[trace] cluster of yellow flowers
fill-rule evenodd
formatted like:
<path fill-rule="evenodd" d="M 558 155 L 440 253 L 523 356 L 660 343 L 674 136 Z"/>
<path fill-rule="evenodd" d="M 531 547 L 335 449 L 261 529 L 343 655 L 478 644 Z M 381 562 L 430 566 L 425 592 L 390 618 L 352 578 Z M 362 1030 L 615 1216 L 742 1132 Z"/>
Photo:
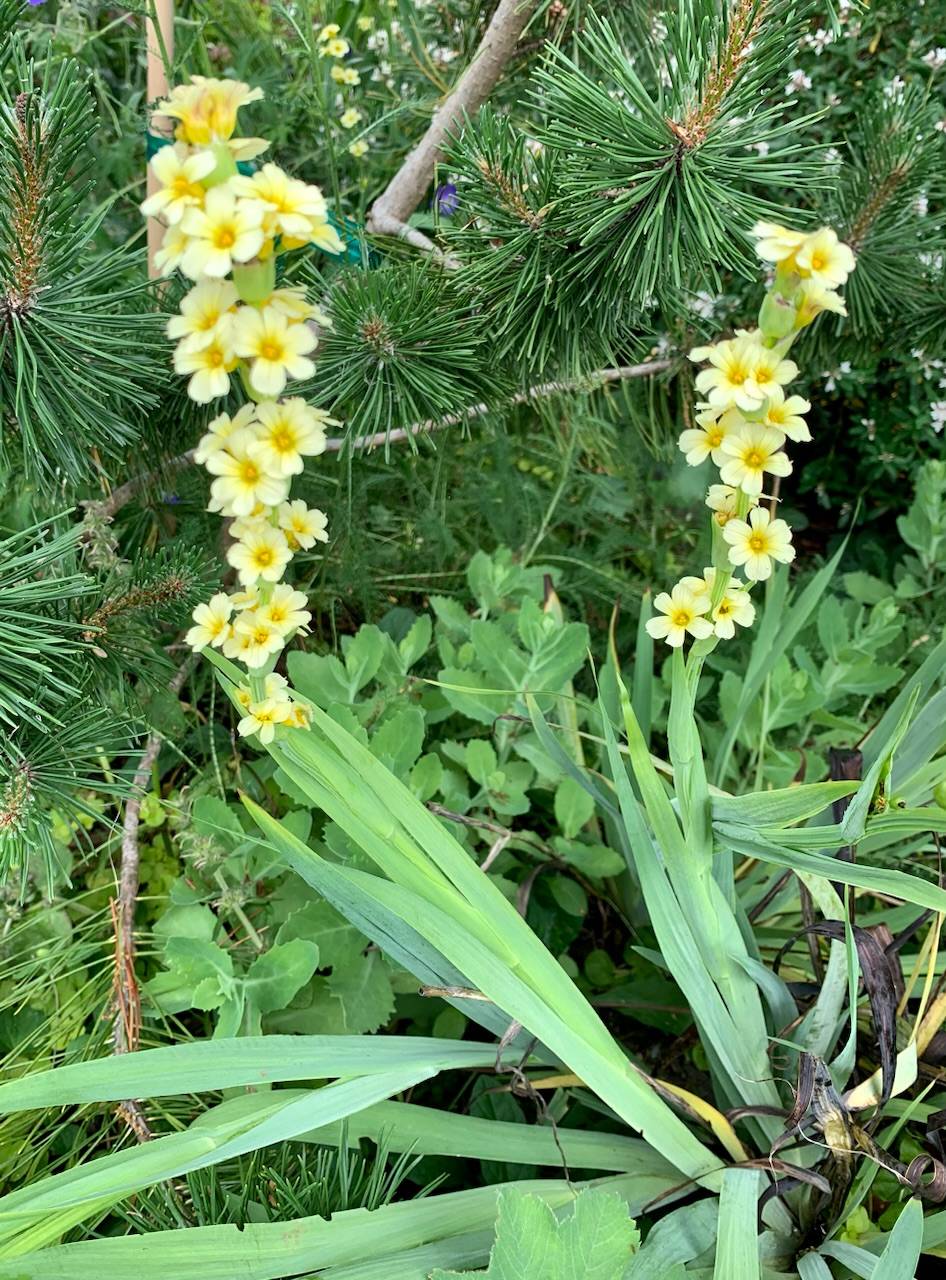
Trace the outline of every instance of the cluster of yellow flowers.
<path fill-rule="evenodd" d="M 691 360 L 709 365 L 696 376 L 696 389 L 706 398 L 697 404 L 696 426 L 681 433 L 679 445 L 690 465 L 699 466 L 709 457 L 719 469 L 721 483 L 710 484 L 706 501 L 713 514 L 713 563 L 700 578 L 689 576 L 655 598 L 657 615 L 646 623 L 649 634 L 678 648 L 688 635 L 699 641 L 734 637 L 736 625 L 751 626 L 756 612 L 749 593 L 754 584 L 771 576 L 774 561 L 789 563 L 795 556 L 789 524 L 760 505 L 767 476 L 784 478 L 793 468 L 784 448 L 787 440 L 798 443 L 812 439 L 804 416 L 812 407 L 802 396 L 786 394 L 785 388 L 800 372 L 788 354 L 798 334 L 822 312 L 847 314 L 838 291 L 855 267 L 854 253 L 827 227 L 807 234 L 762 221 L 753 228 L 758 256 L 776 268 L 762 305 L 757 328 L 690 352 Z M 741 568 L 744 578 L 737 577 L 733 570 Z"/>
<path fill-rule="evenodd" d="M 340 26 L 335 23 L 328 23 L 319 30 L 317 40 L 320 57 L 327 57 L 338 60 L 346 57 L 351 49 L 349 41 L 342 35 Z M 329 73 L 332 81 L 341 88 L 357 87 L 361 82 L 361 76 L 357 69 L 336 61 Z M 339 117 L 339 123 L 342 128 L 348 130 L 359 124 L 364 118 L 362 111 L 350 105 L 342 111 Z M 369 144 L 363 139 L 358 139 L 347 148 L 356 159 L 363 157 L 369 150 Z M 366 31 L 371 29 L 374 20 L 358 18 L 357 22 L 359 30 Z"/>
<path fill-rule="evenodd" d="M 343 250 L 320 189 L 292 178 L 275 164 L 266 164 L 251 176 L 240 175 L 235 161 L 259 155 L 268 146 L 264 140 L 233 138 L 238 108 L 259 99 L 263 93 L 240 82 L 197 78 L 177 87 L 156 110 L 176 120 L 175 143 L 159 150 L 150 163 L 160 188 L 140 206 L 145 216 L 159 216 L 167 227 L 157 263 L 166 273 L 176 268 L 195 283 L 168 324 L 168 336 L 177 341 L 173 367 L 188 378 L 188 395 L 202 405 L 229 392 L 231 374 L 237 369 L 249 401 L 235 413 L 215 416 L 195 450 L 193 459 L 213 476 L 209 509 L 231 520 L 229 559 L 243 589 L 232 594 L 218 593 L 195 609 L 186 640 L 196 652 L 212 646 L 247 667 L 250 681 L 237 692 L 246 713 L 238 725 L 241 735 L 258 733 L 263 744 L 272 741 L 278 725 L 305 727 L 309 712 L 305 703 L 293 698 L 285 679 L 271 670 L 287 641 L 311 621 L 305 595 L 281 580 L 294 553 L 327 540 L 326 515 L 289 496 L 292 477 L 303 472 L 304 459 L 324 452 L 330 417 L 298 397 L 281 398 L 289 380 L 313 376 L 317 326 L 328 327 L 328 318 L 307 301 L 304 290 L 276 287 L 276 256 L 311 242 L 335 254 Z"/>

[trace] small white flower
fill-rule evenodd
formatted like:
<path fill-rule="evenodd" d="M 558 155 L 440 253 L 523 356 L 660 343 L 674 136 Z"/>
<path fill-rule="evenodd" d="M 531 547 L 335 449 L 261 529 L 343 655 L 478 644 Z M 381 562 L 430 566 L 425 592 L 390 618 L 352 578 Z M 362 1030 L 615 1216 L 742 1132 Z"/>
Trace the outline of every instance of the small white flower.
<path fill-rule="evenodd" d="M 784 90 L 786 96 L 809 90 L 812 85 L 811 78 L 800 69 L 796 69 L 790 73 L 789 79 Z"/>

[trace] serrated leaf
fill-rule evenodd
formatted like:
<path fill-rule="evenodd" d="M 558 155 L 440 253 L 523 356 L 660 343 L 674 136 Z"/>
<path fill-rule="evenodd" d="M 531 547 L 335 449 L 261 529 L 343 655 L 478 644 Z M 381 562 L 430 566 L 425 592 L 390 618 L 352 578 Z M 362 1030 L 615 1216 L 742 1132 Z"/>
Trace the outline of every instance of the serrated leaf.
<path fill-rule="evenodd" d="M 626 1203 L 618 1194 L 600 1189 L 585 1189 L 578 1194 L 571 1212 L 560 1221 L 545 1202 L 534 1194 L 505 1190 L 499 1195 L 496 1237 L 487 1271 L 477 1273 L 463 1273 L 434 1270 L 430 1280 L 456 1280 L 463 1275 L 478 1274 L 493 1280 L 591 1280 L 621 1280 L 640 1243 L 640 1235 L 628 1213 Z"/>
<path fill-rule="evenodd" d="M 319 964 L 320 952 L 316 943 L 298 938 L 276 944 L 255 959 L 247 971 L 244 981 L 247 996 L 262 1014 L 285 1007 L 312 976 Z"/>
<path fill-rule="evenodd" d="M 328 980 L 328 991 L 341 1003 L 346 1028 L 349 1033 L 373 1032 L 383 1025 L 394 1011 L 394 998 L 387 969 L 380 952 L 373 950 L 344 965 L 336 967 Z"/>

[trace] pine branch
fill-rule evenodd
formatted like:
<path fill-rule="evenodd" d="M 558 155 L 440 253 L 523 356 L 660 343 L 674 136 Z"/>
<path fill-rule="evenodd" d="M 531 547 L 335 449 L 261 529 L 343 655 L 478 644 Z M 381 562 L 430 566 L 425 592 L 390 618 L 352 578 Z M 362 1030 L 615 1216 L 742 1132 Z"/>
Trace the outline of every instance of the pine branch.
<path fill-rule="evenodd" d="M 713 60 L 703 85 L 699 101 L 688 110 L 681 121 L 667 120 L 670 129 L 687 149 L 703 145 L 727 98 L 742 71 L 766 16 L 768 0 L 737 0 L 728 19 L 728 28 Z"/>
<path fill-rule="evenodd" d="M 401 237 L 418 246 L 439 254 L 433 243 L 414 228 L 407 227 L 408 219 L 420 203 L 431 181 L 448 133 L 467 116 L 473 114 L 488 98 L 499 79 L 536 7 L 536 0 L 500 0 L 473 59 L 436 112 L 425 134 L 404 161 L 384 192 L 374 203 L 368 215 L 367 226 L 374 233 Z M 447 265 L 456 265 L 455 260 L 447 260 Z"/>
<path fill-rule="evenodd" d="M 560 393 L 590 392 L 611 383 L 649 376 L 665 371 L 671 366 L 669 360 L 655 360 L 644 363 L 597 370 L 579 378 L 541 383 L 504 399 L 502 403 L 511 407 Z M 476 419 L 500 407 L 499 403 L 479 402 L 460 412 L 437 419 L 427 419 L 403 428 L 354 437 L 328 437 L 325 452 L 339 452 L 346 447 L 358 452 L 415 439 L 437 430 L 454 426 Z M 166 461 L 161 469 L 141 474 L 113 491 L 107 498 L 100 501 L 87 501 L 83 504 L 95 520 L 108 521 L 159 477 L 169 471 L 177 471 L 193 464 L 194 449 Z"/>
<path fill-rule="evenodd" d="M 29 94 L 24 92 L 16 97 L 14 111 L 15 147 L 22 181 L 11 190 L 9 219 L 12 232 L 10 250 L 12 271 L 5 294 L 0 297 L 0 326 L 5 325 L 12 314 L 24 315 L 33 304 L 39 284 L 42 259 L 42 234 L 40 217 L 43 185 L 36 153 L 30 143 L 26 123 Z"/>

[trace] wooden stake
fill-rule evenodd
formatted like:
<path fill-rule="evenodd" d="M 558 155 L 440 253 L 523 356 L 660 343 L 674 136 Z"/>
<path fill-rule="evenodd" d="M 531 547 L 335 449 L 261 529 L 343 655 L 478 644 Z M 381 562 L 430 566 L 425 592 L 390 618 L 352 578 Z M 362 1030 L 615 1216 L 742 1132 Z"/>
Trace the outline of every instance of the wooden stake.
<path fill-rule="evenodd" d="M 146 20 L 147 74 L 147 97 L 149 102 L 164 98 L 169 94 L 167 64 L 173 63 L 174 47 L 174 0 L 152 0 L 151 15 Z M 147 233 L 148 273 L 152 278 L 159 274 L 154 264 L 154 257 L 162 242 L 165 228 L 154 218 L 148 220 Z M 172 122 L 168 117 L 152 116 L 150 124 L 150 132 L 171 132 Z M 156 181 L 149 166 L 147 173 L 147 191 L 150 196 L 156 188 Z"/>

